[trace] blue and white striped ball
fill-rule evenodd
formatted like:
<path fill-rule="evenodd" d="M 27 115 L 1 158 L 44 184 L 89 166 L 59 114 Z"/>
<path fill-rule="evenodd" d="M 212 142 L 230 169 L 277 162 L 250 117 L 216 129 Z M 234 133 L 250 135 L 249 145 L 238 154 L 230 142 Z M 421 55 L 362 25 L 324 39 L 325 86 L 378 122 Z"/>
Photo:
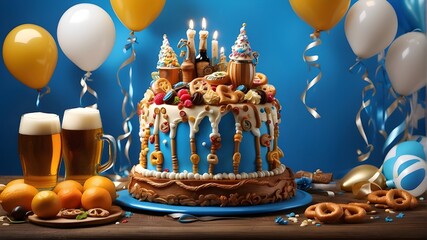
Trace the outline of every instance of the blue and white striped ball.
<path fill-rule="evenodd" d="M 419 196 L 423 194 L 427 189 L 427 163 L 425 160 L 413 155 L 403 155 L 396 159 L 393 169 L 393 181 L 396 187 L 396 188 L 406 190 L 414 196 Z"/>
<path fill-rule="evenodd" d="M 407 155 L 411 155 L 415 156 L 424 160 L 426 159 L 426 155 L 425 155 L 423 146 L 420 142 L 416 141 L 406 141 L 393 146 L 387 154 L 383 163 L 382 170 L 383 175 L 385 176 L 386 180 L 393 180 L 393 169 L 396 161 L 400 156 Z"/>

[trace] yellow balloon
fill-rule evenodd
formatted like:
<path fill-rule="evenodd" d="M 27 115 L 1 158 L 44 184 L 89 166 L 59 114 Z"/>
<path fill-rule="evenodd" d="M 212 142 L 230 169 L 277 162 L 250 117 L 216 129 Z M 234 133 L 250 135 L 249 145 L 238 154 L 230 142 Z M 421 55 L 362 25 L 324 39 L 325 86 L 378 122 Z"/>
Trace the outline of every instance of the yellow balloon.
<path fill-rule="evenodd" d="M 165 4 L 166 0 L 110 0 L 111 5 L 115 13 L 122 23 L 129 29 L 133 31 L 140 31 L 144 29 L 150 25 L 158 16 L 161 12 Z"/>
<path fill-rule="evenodd" d="M 343 178 L 338 181 L 340 186 L 341 190 L 346 191 L 352 191 L 353 185 L 370 180 L 381 188 L 384 189 L 386 188 L 386 180 L 384 176 L 379 170 L 378 168 L 372 165 L 364 164 L 365 165 L 360 165 L 350 170 Z"/>
<path fill-rule="evenodd" d="M 303 20 L 311 26 L 317 31 L 323 31 L 328 30 L 334 27 L 343 17 L 347 11 L 350 5 L 350 0 L 289 0 L 292 8 L 297 15 Z"/>
<path fill-rule="evenodd" d="M 8 33 L 3 44 L 3 59 L 6 66 L 9 71 L 14 77 L 27 86 L 34 89 L 40 89 L 46 86 L 50 80 L 53 73 L 56 67 L 58 57 L 57 52 L 57 47 L 55 41 L 49 32 L 39 26 L 32 24 L 25 24 L 18 26 Z"/>

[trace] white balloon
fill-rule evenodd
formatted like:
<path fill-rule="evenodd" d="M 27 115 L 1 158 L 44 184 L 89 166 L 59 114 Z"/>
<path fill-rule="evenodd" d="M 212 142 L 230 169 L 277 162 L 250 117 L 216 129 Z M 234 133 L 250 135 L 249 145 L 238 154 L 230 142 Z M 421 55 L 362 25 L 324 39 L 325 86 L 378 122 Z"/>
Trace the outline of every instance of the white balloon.
<path fill-rule="evenodd" d="M 425 70 L 427 46 L 426 37 L 424 33 L 416 32 L 409 32 L 398 37 L 391 45 L 386 55 L 385 64 L 386 70 L 393 88 L 398 94 L 405 96 L 409 95 L 417 91 L 421 88 L 426 85 L 427 74 Z"/>
<path fill-rule="evenodd" d="M 62 16 L 58 24 L 57 33 L 58 41 L 61 49 L 68 58 L 81 69 L 85 71 L 94 71 L 104 62 L 109 55 L 113 47 L 115 40 L 115 26 L 109 14 L 97 5 L 84 3 L 75 5 L 68 9 Z"/>
<path fill-rule="evenodd" d="M 345 35 L 354 53 L 360 58 L 365 59 L 373 56 L 387 48 L 396 36 L 398 23 L 397 16 L 391 4 L 384 0 L 359 0 L 351 7 L 347 14 L 345 21 Z"/>

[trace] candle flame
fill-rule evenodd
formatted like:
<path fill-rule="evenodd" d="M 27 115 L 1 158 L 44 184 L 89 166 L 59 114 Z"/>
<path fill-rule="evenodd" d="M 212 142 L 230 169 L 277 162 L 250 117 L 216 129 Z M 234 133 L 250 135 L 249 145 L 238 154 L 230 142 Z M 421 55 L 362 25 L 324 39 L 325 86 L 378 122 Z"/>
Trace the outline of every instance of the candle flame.
<path fill-rule="evenodd" d="M 194 23 L 192 19 L 189 21 L 189 27 L 192 31 L 194 28 Z"/>
<path fill-rule="evenodd" d="M 217 40 L 218 35 L 218 31 L 214 31 L 213 38 L 213 40 Z"/>
<path fill-rule="evenodd" d="M 206 20 L 204 17 L 202 20 L 202 29 L 205 30 L 206 30 L 207 25 Z"/>

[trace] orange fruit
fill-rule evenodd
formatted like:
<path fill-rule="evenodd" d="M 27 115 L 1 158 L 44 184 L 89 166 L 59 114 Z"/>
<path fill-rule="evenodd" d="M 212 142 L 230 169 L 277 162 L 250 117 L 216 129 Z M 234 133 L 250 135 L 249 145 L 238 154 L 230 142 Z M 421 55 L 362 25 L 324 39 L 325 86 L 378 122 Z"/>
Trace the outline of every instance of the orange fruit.
<path fill-rule="evenodd" d="M 81 200 L 82 207 L 86 210 L 93 208 L 101 208 L 109 211 L 112 205 L 112 200 L 109 192 L 105 189 L 101 187 L 90 187 L 84 191 L 82 195 Z"/>
<path fill-rule="evenodd" d="M 6 184 L 6 187 L 10 186 L 17 183 L 25 183 L 23 178 L 19 178 L 21 179 L 16 179 L 12 180 Z"/>
<path fill-rule="evenodd" d="M 56 193 L 52 191 L 48 190 L 43 190 L 45 191 L 41 191 L 35 195 L 31 203 L 32 209 L 32 210 L 39 218 L 46 219 L 50 219 L 55 218 L 61 209 L 62 207 L 60 199 Z"/>
<path fill-rule="evenodd" d="M 95 175 L 97 176 L 93 176 L 87 179 L 84 184 L 84 189 L 86 192 L 86 189 L 93 187 L 101 187 L 107 190 L 110 194 L 112 200 L 115 200 L 116 198 L 116 189 L 114 183 L 108 178 L 103 176 Z"/>
<path fill-rule="evenodd" d="M 15 207 L 20 206 L 27 210 L 32 210 L 31 205 L 32 200 L 34 196 L 38 193 L 38 190 L 34 187 L 28 184 L 22 183 L 15 183 L 8 186 L 7 185 L 0 195 L 0 203 L 5 211 L 9 214 Z"/>
<path fill-rule="evenodd" d="M 60 182 L 54 187 L 53 191 L 58 194 L 60 190 L 64 189 L 75 188 L 76 188 L 82 193 L 84 189 L 82 185 L 78 182 L 74 180 L 67 180 Z"/>
<path fill-rule="evenodd" d="M 70 188 L 64 188 L 60 190 L 57 194 L 61 202 L 62 208 L 71 209 L 76 208 L 80 208 L 81 204 L 81 201 L 82 193 L 79 189 L 72 187 Z"/>

